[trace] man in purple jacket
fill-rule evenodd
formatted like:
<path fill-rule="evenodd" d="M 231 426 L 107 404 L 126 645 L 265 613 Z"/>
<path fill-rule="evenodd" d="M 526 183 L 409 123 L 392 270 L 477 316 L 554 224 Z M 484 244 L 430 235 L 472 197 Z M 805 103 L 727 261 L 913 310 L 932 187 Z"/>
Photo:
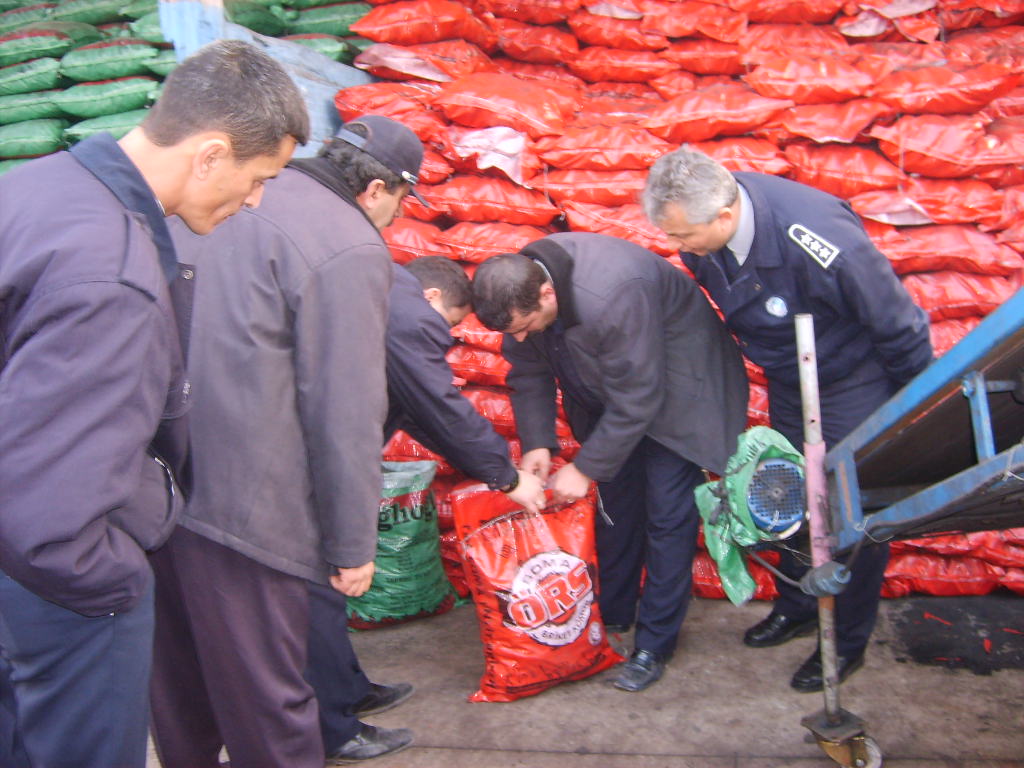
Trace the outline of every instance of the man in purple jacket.
<path fill-rule="evenodd" d="M 0 618 L 0 648 L 10 674 L 3 684 L 0 732 L 10 736 L 0 760 L 5 765 L 141 768 L 145 765 L 153 620 L 153 579 L 146 553 L 164 542 L 182 506 L 185 413 L 189 396 L 171 287 L 179 273 L 164 216 L 177 213 L 195 232 L 204 233 L 243 207 L 259 205 L 264 182 L 278 173 L 298 143 L 308 139 L 309 119 L 300 93 L 279 65 L 246 43 L 212 43 L 181 64 L 165 83 L 163 94 L 142 123 L 118 142 L 103 133 L 58 154 L 28 163 L 0 177 Z"/>

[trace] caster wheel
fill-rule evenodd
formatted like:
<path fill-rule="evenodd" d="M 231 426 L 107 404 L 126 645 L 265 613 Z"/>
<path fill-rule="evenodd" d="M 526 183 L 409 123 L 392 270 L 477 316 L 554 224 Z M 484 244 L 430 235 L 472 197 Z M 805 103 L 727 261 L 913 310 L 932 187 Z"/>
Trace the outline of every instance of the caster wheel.
<path fill-rule="evenodd" d="M 856 758 L 853 762 L 854 768 L 881 768 L 882 764 L 882 753 L 880 748 L 876 741 L 869 737 L 864 737 L 862 741 L 865 755 L 865 758 Z"/>

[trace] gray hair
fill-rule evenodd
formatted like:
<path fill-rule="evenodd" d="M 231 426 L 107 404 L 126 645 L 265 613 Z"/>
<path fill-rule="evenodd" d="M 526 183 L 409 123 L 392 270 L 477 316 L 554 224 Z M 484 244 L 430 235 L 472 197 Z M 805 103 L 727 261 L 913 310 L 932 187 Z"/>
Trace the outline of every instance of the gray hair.
<path fill-rule="evenodd" d="M 715 160 L 700 152 L 683 147 L 658 159 L 651 168 L 642 195 L 642 205 L 647 218 L 656 225 L 663 217 L 666 204 L 673 203 L 679 205 L 683 210 L 690 224 L 705 224 L 713 221 L 721 209 L 732 205 L 737 200 L 738 186 L 732 174 Z"/>

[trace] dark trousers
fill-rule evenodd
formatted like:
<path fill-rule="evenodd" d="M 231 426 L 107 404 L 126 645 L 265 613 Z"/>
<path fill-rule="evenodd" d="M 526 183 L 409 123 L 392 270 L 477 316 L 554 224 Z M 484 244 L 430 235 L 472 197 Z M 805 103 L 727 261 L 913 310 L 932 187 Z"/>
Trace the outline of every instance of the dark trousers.
<path fill-rule="evenodd" d="M 0 712 L 3 733 L 13 735 L 13 743 L 6 746 L 16 766 L 29 765 L 50 768 L 145 768 L 148 715 L 147 693 L 152 653 L 153 619 L 153 595 L 151 586 L 130 611 L 98 617 L 86 617 L 38 597 L 5 575 L 0 573 L 0 646 L 8 664 L 7 682 L 0 685 L 6 700 Z"/>
<path fill-rule="evenodd" d="M 310 601 L 310 626 L 308 644 L 308 664 L 305 677 L 314 690 L 319 704 L 320 724 L 326 754 L 330 754 L 359 732 L 360 723 L 354 713 L 356 706 L 370 690 L 370 683 L 360 666 L 349 637 L 345 596 L 330 587 L 308 582 Z"/>
<path fill-rule="evenodd" d="M 692 586 L 692 561 L 695 553 L 699 518 L 692 490 L 704 479 L 700 468 L 655 441 L 644 437 L 614 479 L 598 484 L 605 510 L 614 524 L 610 526 L 598 515 L 596 525 L 599 584 L 599 603 L 604 621 L 610 624 L 630 624 L 636 621 L 635 647 L 667 655 L 674 653 L 680 628 L 687 612 Z M 647 575 L 642 591 L 640 581 L 645 566 Z"/>
<path fill-rule="evenodd" d="M 863 546 L 851 570 L 851 581 L 835 601 L 837 652 L 846 657 L 859 655 L 865 649 L 876 622 L 880 599 L 880 591 L 889 557 L 888 543 Z M 878 365 L 871 363 L 863 366 L 855 375 L 820 388 L 819 392 L 823 438 L 827 447 L 833 446 L 852 431 L 891 396 L 897 389 Z M 799 387 L 788 387 L 769 382 L 769 408 L 772 427 L 786 436 L 799 450 L 803 450 L 803 420 Z M 817 599 L 778 579 L 777 584 L 779 595 L 773 610 L 795 620 L 811 619 L 817 615 Z M 783 549 L 779 569 L 786 576 L 798 580 L 808 571 L 809 557 L 798 557 L 788 549 Z"/>
<path fill-rule="evenodd" d="M 232 768 L 322 768 L 324 761 L 316 698 L 303 673 L 306 668 L 309 602 L 306 580 L 281 573 L 179 526 L 164 547 L 151 556 L 157 583 L 157 619 L 152 690 L 153 736 L 163 768 L 208 768 L 216 765 L 221 744 L 227 747 Z"/>

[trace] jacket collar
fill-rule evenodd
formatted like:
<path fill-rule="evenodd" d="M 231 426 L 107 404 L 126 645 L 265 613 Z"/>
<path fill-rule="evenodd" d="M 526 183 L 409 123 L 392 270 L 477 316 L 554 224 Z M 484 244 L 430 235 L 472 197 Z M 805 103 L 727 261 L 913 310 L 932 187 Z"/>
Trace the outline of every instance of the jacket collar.
<path fill-rule="evenodd" d="M 332 161 L 324 157 L 314 157 L 293 160 L 288 163 L 288 167 L 292 168 L 310 177 L 336 194 L 361 213 L 376 231 L 376 226 L 356 200 L 354 194 L 339 178 Z"/>
<path fill-rule="evenodd" d="M 743 187 L 750 199 L 754 218 L 754 235 L 750 250 L 751 255 L 756 253 L 757 267 L 779 267 L 783 265 L 783 256 L 781 248 L 773 247 L 765 247 L 769 240 L 779 236 L 771 212 L 771 204 L 756 184 L 757 178 L 763 174 L 745 172 L 738 172 L 733 174 L 739 184 Z"/>
<path fill-rule="evenodd" d="M 573 287 L 573 276 L 574 262 L 572 257 L 564 248 L 547 238 L 542 238 L 523 247 L 520 252 L 541 264 L 552 280 L 558 306 L 558 317 L 566 329 L 580 323 L 576 310 Z"/>
<path fill-rule="evenodd" d="M 144 216 L 149 226 L 153 241 L 158 251 L 161 268 L 169 285 L 174 281 L 178 272 L 176 255 L 163 210 L 145 179 L 111 135 L 105 132 L 96 134 L 78 143 L 70 149 L 70 154 L 105 185 L 127 210 Z"/>

